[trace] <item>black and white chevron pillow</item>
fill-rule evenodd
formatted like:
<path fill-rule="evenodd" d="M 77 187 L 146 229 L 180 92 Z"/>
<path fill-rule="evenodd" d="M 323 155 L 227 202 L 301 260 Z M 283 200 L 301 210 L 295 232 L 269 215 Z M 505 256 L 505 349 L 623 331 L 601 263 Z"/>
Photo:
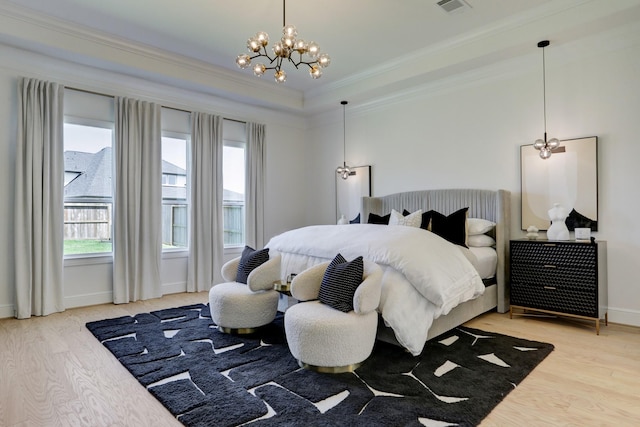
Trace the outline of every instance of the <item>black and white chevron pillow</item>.
<path fill-rule="evenodd" d="M 319 301 L 343 312 L 348 312 L 353 310 L 353 297 L 356 290 L 363 280 L 363 258 L 361 255 L 348 263 L 340 253 L 331 261 L 324 274 L 319 293 Z"/>
<path fill-rule="evenodd" d="M 236 282 L 246 284 L 250 273 L 259 266 L 269 260 L 269 248 L 265 248 L 260 250 L 256 250 L 248 246 L 245 246 L 239 263 L 236 278 Z"/>

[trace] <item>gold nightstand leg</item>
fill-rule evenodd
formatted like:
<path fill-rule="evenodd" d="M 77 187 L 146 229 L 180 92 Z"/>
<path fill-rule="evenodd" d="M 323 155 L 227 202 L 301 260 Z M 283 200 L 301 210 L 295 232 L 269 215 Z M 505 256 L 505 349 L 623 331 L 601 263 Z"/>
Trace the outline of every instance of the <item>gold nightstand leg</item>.
<path fill-rule="evenodd" d="M 597 335 L 599 335 L 600 329 L 600 319 L 596 319 L 595 321 L 596 325 L 596 331 Z"/>

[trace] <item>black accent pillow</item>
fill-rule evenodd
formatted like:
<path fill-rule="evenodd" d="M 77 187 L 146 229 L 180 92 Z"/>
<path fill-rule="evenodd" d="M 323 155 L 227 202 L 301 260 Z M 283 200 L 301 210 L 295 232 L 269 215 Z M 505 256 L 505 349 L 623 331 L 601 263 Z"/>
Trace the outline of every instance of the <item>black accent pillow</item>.
<path fill-rule="evenodd" d="M 466 223 L 468 207 L 459 210 L 447 216 L 435 211 L 432 211 L 431 224 L 431 231 L 452 243 L 466 247 Z"/>
<path fill-rule="evenodd" d="M 427 230 L 429 229 L 429 225 L 434 211 L 430 210 L 431 211 L 423 212 L 422 215 L 422 219 L 421 223 L 420 228 Z M 412 214 L 406 209 L 404 209 L 402 214 L 405 216 Z"/>
<path fill-rule="evenodd" d="M 245 246 L 239 263 L 236 278 L 236 282 L 246 284 L 250 273 L 259 266 L 269 260 L 269 248 L 265 248 L 260 250 L 256 250 L 248 246 Z"/>
<path fill-rule="evenodd" d="M 348 222 L 351 224 L 358 224 L 362 221 L 360 219 L 361 215 L 359 212 L 358 215 L 353 219 Z"/>
<path fill-rule="evenodd" d="M 319 301 L 334 308 L 343 312 L 349 312 L 354 310 L 353 303 L 353 297 L 356 290 L 363 280 L 363 272 L 364 268 L 362 255 L 349 262 L 339 253 L 331 262 L 324 273 L 319 292 Z"/>
<path fill-rule="evenodd" d="M 382 216 L 376 215 L 378 214 L 369 213 L 369 215 L 367 223 L 370 224 L 375 224 L 388 225 L 391 214 L 390 213 L 386 215 Z"/>

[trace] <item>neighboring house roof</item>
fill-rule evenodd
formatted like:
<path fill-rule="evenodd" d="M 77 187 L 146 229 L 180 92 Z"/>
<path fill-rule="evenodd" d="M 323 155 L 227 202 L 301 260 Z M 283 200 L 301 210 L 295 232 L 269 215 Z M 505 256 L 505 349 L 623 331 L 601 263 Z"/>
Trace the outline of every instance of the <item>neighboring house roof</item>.
<path fill-rule="evenodd" d="M 65 184 L 64 193 L 65 197 L 111 197 L 112 191 L 112 148 L 106 147 L 96 153 L 89 153 L 77 151 L 64 151 L 65 172 L 75 173 L 80 174 L 66 185 Z M 174 186 L 163 186 L 163 198 L 186 199 L 186 188 Z M 186 170 L 174 164 L 163 160 L 162 163 L 162 173 L 181 175 L 186 176 Z"/>
<path fill-rule="evenodd" d="M 244 200 L 244 195 L 240 193 L 226 189 L 223 189 L 223 201 L 234 202 L 234 201 L 239 202 L 243 202 Z"/>
<path fill-rule="evenodd" d="M 65 171 L 80 173 L 80 175 L 67 184 L 64 189 L 64 193 L 65 197 L 111 197 L 112 191 L 111 152 L 111 148 L 104 148 L 96 153 L 86 153 L 74 151 L 67 151 L 64 153 L 65 161 Z"/>
<path fill-rule="evenodd" d="M 185 175 L 186 175 L 186 170 L 176 165 L 171 163 L 164 160 L 162 160 L 162 173 L 164 174 Z"/>

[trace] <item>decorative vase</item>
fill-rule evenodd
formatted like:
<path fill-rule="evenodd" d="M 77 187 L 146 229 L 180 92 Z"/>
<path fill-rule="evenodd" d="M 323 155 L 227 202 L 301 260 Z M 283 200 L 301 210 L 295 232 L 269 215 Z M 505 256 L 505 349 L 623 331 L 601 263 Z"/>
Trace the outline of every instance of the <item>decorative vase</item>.
<path fill-rule="evenodd" d="M 547 231 L 547 239 L 552 240 L 564 241 L 570 239 L 570 234 L 565 222 L 568 215 L 565 209 L 558 203 L 554 203 L 554 205 L 548 212 L 549 217 L 551 221 L 551 225 Z"/>
<path fill-rule="evenodd" d="M 343 216 L 342 214 L 337 223 L 339 225 L 345 225 L 349 224 L 349 222 L 344 215 Z"/>
<path fill-rule="evenodd" d="M 527 233 L 526 235 L 529 240 L 536 240 L 538 237 L 538 231 L 540 230 L 536 227 L 532 225 L 527 228 Z"/>

